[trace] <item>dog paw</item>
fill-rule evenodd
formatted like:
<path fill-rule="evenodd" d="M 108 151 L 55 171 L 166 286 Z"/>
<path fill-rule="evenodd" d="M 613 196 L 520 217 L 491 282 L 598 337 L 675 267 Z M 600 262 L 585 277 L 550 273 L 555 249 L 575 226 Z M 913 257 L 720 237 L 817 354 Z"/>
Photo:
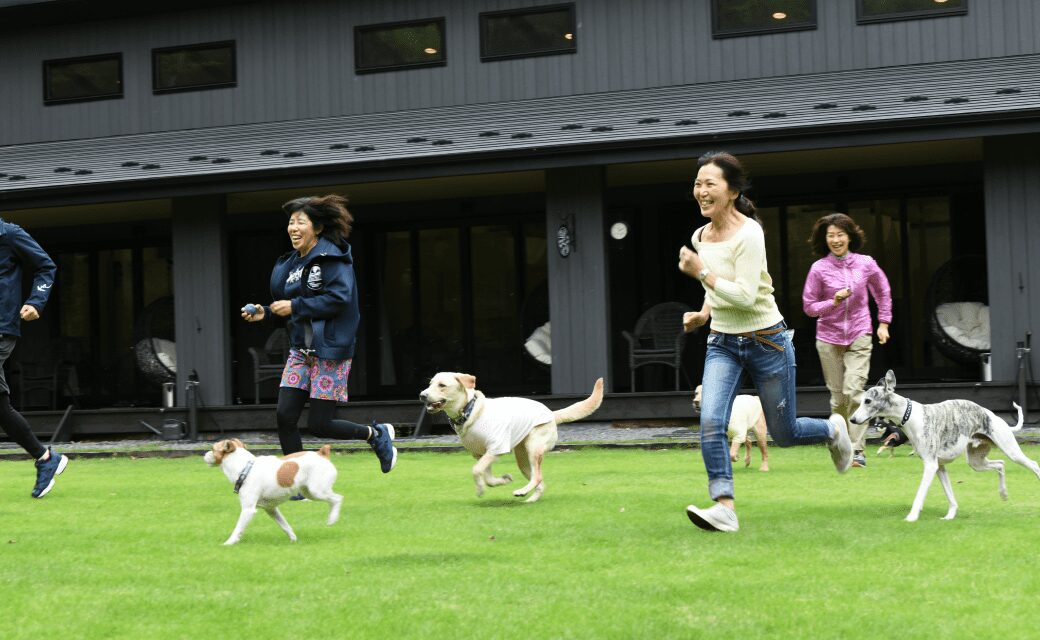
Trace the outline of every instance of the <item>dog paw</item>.
<path fill-rule="evenodd" d="M 476 497 L 481 498 L 482 498 L 485 492 L 485 491 L 484 487 L 480 486 L 478 486 L 475 491 Z"/>
<path fill-rule="evenodd" d="M 230 546 L 235 544 L 239 541 L 235 539 L 229 539 L 222 544 L 225 546 Z"/>
<path fill-rule="evenodd" d="M 914 514 L 909 514 L 911 515 L 906 516 L 905 521 L 908 522 L 916 522 L 918 519 L 918 515 Z"/>
<path fill-rule="evenodd" d="M 502 480 L 506 483 L 512 482 L 513 478 L 512 475 L 507 473 L 502 476 Z"/>

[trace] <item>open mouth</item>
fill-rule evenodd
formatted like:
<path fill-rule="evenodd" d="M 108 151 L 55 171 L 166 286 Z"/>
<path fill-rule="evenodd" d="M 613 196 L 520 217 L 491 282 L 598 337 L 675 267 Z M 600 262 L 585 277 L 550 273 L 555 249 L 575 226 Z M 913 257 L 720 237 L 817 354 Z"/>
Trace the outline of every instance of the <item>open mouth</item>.
<path fill-rule="evenodd" d="M 439 411 L 443 408 L 446 403 L 446 400 L 438 400 L 436 401 L 428 401 L 426 404 L 426 410 L 431 413 Z"/>

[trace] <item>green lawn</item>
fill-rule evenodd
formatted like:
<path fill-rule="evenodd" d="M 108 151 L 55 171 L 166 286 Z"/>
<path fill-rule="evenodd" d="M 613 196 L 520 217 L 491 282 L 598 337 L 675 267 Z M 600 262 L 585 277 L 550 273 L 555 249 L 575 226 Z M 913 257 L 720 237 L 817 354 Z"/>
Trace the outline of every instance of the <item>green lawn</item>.
<path fill-rule="evenodd" d="M 553 453 L 546 461 L 548 489 L 540 504 L 520 504 L 504 486 L 474 498 L 467 455 L 405 452 L 396 471 L 384 477 L 371 454 L 338 455 L 338 490 L 346 496 L 342 521 L 330 529 L 323 524 L 328 511 L 323 503 L 288 503 L 281 508 L 300 539 L 294 545 L 263 513 L 257 516 L 237 547 L 222 547 L 238 516 L 238 502 L 222 473 L 197 459 L 74 459 L 50 496 L 36 502 L 28 497 L 34 474 L 30 462 L 0 462 L 0 638 L 17 638 L 411 638 L 927 638 L 1032 637 L 1040 621 L 1034 611 L 1040 591 L 1037 558 L 1040 481 L 1020 466 L 1008 463 L 1009 502 L 999 501 L 996 475 L 973 472 L 962 460 L 950 467 L 961 514 L 952 522 L 940 521 L 947 504 L 936 480 L 918 524 L 904 522 L 921 475 L 921 462 L 901 449 L 896 459 L 870 457 L 868 469 L 837 475 L 824 448 L 772 449 L 770 473 L 742 467 L 736 474 L 741 531 L 736 535 L 710 534 L 691 526 L 683 510 L 691 500 L 707 506 L 705 475 L 698 450 L 625 451 L 587 450 Z M 1029 446 L 1026 455 L 1040 459 L 1039 447 Z M 511 459 L 496 468 L 516 473 Z"/>

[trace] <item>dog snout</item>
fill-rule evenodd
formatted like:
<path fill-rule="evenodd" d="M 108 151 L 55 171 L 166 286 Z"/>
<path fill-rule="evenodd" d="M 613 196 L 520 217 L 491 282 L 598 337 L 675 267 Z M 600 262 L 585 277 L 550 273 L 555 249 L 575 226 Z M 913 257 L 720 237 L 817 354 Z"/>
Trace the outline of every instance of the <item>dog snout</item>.
<path fill-rule="evenodd" d="M 428 390 L 423 390 L 419 395 L 420 400 L 426 403 L 428 395 Z"/>

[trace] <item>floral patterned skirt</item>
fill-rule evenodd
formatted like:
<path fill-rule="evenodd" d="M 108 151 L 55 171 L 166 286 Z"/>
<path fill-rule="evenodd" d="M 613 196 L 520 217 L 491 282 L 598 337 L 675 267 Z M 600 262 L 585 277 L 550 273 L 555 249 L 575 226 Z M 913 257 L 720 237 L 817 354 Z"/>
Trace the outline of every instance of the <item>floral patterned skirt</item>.
<path fill-rule="evenodd" d="M 348 401 L 348 379 L 352 363 L 351 359 L 339 360 L 313 359 L 313 364 L 309 365 L 303 353 L 296 349 L 291 349 L 288 359 L 282 374 L 280 386 L 309 391 L 310 399 L 331 400 L 343 403 Z"/>

